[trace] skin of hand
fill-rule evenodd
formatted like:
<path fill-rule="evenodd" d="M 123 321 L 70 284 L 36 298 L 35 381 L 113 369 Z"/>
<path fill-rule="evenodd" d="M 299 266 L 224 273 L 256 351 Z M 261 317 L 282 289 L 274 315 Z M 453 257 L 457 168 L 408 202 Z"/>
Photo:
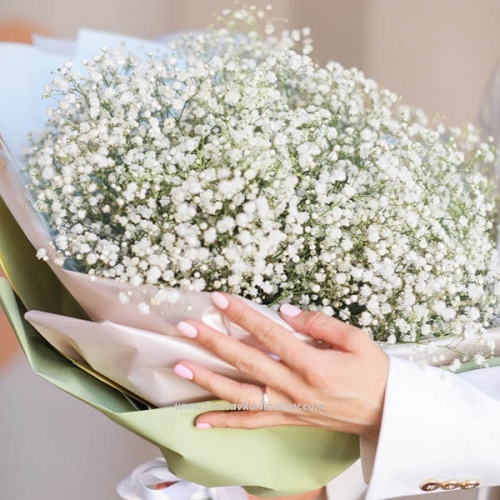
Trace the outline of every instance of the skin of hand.
<path fill-rule="evenodd" d="M 234 366 L 257 383 L 252 384 L 232 380 L 189 361 L 182 361 L 173 368 L 176 374 L 202 387 L 219 398 L 232 403 L 262 405 L 265 387 L 270 407 L 267 411 L 256 410 L 208 412 L 198 417 L 195 425 L 201 429 L 213 427 L 251 429 L 283 425 L 313 426 L 359 435 L 376 441 L 380 430 L 389 363 L 387 355 L 361 330 L 318 312 L 306 312 L 288 304 L 281 305 L 280 316 L 296 331 L 310 336 L 330 348 L 320 348 L 309 345 L 296 338 L 292 332 L 254 310 L 237 297 L 215 291 L 211 296 L 214 306 L 232 322 L 240 326 L 253 336 L 269 351 L 279 356 L 280 362 L 259 349 L 249 346 L 198 321 L 183 321 L 177 325 L 178 331 Z M 272 410 L 273 404 L 302 405 L 291 409 Z M 302 409 L 303 405 L 323 405 L 322 409 Z"/>

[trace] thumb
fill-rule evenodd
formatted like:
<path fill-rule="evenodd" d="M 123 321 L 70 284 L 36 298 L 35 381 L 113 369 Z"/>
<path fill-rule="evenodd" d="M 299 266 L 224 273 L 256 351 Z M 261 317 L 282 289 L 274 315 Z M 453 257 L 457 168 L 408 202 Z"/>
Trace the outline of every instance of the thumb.
<path fill-rule="evenodd" d="M 354 351 L 361 341 L 361 337 L 368 339 L 367 335 L 356 327 L 347 324 L 337 319 L 330 317 L 323 313 L 318 311 L 302 311 L 298 308 L 289 304 L 283 304 L 280 308 L 281 317 L 295 330 L 316 339 L 327 343 L 336 349 L 350 352 Z"/>

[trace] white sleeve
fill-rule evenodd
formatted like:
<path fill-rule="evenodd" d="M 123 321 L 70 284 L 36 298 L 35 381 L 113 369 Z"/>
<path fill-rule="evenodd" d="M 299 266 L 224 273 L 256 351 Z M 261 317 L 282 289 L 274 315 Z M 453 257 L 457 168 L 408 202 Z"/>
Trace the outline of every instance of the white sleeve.
<path fill-rule="evenodd" d="M 366 500 L 383 500 L 402 496 L 424 494 L 423 484 L 434 485 L 434 492 L 453 487 L 467 489 L 477 483 L 481 486 L 500 486 L 500 367 L 483 369 L 458 375 L 434 367 L 424 366 L 391 356 L 381 432 L 377 445 L 363 439 L 361 445 L 362 459 L 365 479 L 369 484 Z"/>

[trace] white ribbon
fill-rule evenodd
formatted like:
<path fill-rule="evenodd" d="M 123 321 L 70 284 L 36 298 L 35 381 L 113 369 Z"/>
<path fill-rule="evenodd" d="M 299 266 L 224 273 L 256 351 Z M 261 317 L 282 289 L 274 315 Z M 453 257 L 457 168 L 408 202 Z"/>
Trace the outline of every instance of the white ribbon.
<path fill-rule="evenodd" d="M 247 495 L 244 489 L 238 486 L 230 486 L 214 488 L 210 488 L 194 483 L 180 479 L 169 471 L 166 461 L 162 458 L 157 458 L 143 463 L 133 470 L 130 475 L 121 481 L 116 488 L 118 495 L 125 500 L 247 500 Z M 169 486 L 161 487 L 162 483 L 175 483 Z"/>

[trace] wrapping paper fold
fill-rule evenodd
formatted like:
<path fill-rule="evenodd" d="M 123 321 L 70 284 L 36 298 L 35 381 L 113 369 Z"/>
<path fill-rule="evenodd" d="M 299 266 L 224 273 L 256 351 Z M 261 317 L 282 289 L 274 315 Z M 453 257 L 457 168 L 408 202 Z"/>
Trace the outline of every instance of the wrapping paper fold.
<path fill-rule="evenodd" d="M 226 376 L 240 380 L 248 380 L 233 367 L 199 346 L 191 340 L 132 328 L 110 322 L 97 323 L 36 311 L 29 311 L 24 317 L 59 351 L 81 363 L 87 363 L 97 372 L 104 375 L 132 393 L 158 407 L 170 406 L 179 403 L 207 400 L 211 398 L 211 394 L 188 381 L 180 380 L 173 372 L 174 366 L 183 359 L 188 359 Z"/>

